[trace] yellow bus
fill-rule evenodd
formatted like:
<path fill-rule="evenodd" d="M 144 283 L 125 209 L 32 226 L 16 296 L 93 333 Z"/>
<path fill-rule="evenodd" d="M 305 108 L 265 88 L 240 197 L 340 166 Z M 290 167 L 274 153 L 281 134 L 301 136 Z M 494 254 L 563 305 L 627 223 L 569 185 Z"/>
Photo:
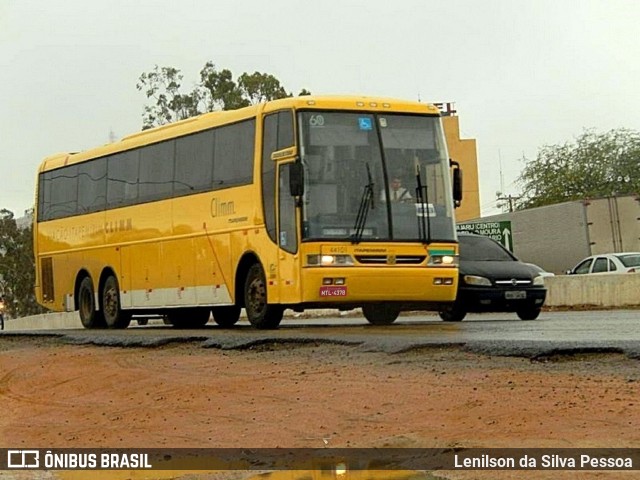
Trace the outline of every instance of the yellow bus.
<path fill-rule="evenodd" d="M 37 299 L 43 306 L 56 311 L 77 311 L 85 328 L 127 328 L 133 316 L 161 315 L 172 325 L 184 328 L 200 327 L 212 319 L 220 326 L 229 327 L 237 323 L 243 307 L 250 323 L 260 329 L 277 328 L 287 307 L 296 311 L 315 308 L 361 309 L 372 324 L 391 324 L 404 309 L 437 308 L 454 300 L 457 286 L 457 243 L 453 211 L 461 196 L 461 175 L 448 157 L 439 111 L 432 105 L 384 98 L 331 96 L 303 96 L 272 101 L 232 111 L 215 112 L 130 135 L 120 141 L 78 153 L 59 154 L 44 159 L 38 173 L 34 235 Z M 391 201 L 399 180 L 408 191 L 402 202 Z"/>

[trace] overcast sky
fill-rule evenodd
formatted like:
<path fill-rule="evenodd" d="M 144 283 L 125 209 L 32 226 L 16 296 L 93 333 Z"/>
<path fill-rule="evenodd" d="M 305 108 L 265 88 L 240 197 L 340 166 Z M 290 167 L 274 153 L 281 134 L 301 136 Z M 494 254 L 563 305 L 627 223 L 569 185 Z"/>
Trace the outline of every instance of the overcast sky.
<path fill-rule="evenodd" d="M 0 0 L 0 208 L 7 208 L 19 216 L 33 204 L 36 169 L 44 156 L 63 151 L 77 151 L 108 143 L 111 130 L 118 138 L 140 129 L 146 97 L 134 87 L 141 73 L 152 70 L 155 65 L 177 67 L 185 75 L 184 84 L 191 89 L 203 65 L 211 59 L 219 69 L 228 68 L 236 75 L 258 71 L 275 75 L 288 91 L 296 93 L 305 88 L 316 94 L 365 94 L 456 103 L 463 137 L 477 139 L 482 215 L 495 214 L 495 192 L 518 193 L 514 181 L 523 167 L 523 157 L 534 158 L 542 145 L 569 142 L 589 127 L 601 132 L 620 127 L 640 130 L 640 0 L 314 0 Z"/>

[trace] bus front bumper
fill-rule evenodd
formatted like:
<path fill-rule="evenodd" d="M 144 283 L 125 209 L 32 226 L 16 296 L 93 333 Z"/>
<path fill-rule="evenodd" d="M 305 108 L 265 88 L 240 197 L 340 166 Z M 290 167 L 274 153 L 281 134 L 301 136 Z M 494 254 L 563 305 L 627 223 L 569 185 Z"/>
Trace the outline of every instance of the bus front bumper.
<path fill-rule="evenodd" d="M 458 279 L 458 267 L 399 267 L 395 266 L 374 268 L 348 267 L 339 268 L 331 267 L 306 268 L 303 277 L 302 302 L 309 304 L 361 304 L 375 302 L 451 302 L 455 301 Z"/>

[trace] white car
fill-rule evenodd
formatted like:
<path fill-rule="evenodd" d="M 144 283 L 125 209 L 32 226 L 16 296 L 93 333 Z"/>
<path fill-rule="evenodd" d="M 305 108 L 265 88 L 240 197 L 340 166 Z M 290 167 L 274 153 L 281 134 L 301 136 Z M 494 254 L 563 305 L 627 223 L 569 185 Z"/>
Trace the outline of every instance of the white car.
<path fill-rule="evenodd" d="M 601 254 L 589 256 L 580 262 L 572 269 L 565 272 L 568 274 L 603 274 L 626 273 L 640 273 L 640 252 L 625 252 L 621 253 Z"/>

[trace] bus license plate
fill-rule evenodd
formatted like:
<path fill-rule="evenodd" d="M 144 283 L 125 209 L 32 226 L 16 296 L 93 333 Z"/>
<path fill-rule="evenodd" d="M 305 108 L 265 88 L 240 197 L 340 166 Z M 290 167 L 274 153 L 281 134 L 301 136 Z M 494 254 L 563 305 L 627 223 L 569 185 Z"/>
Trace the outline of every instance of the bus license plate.
<path fill-rule="evenodd" d="M 326 297 L 347 296 L 347 286 L 322 286 L 319 291 L 320 297 Z"/>
<path fill-rule="evenodd" d="M 505 299 L 511 300 L 520 299 L 526 299 L 526 291 L 508 291 L 506 292 L 505 293 Z"/>

